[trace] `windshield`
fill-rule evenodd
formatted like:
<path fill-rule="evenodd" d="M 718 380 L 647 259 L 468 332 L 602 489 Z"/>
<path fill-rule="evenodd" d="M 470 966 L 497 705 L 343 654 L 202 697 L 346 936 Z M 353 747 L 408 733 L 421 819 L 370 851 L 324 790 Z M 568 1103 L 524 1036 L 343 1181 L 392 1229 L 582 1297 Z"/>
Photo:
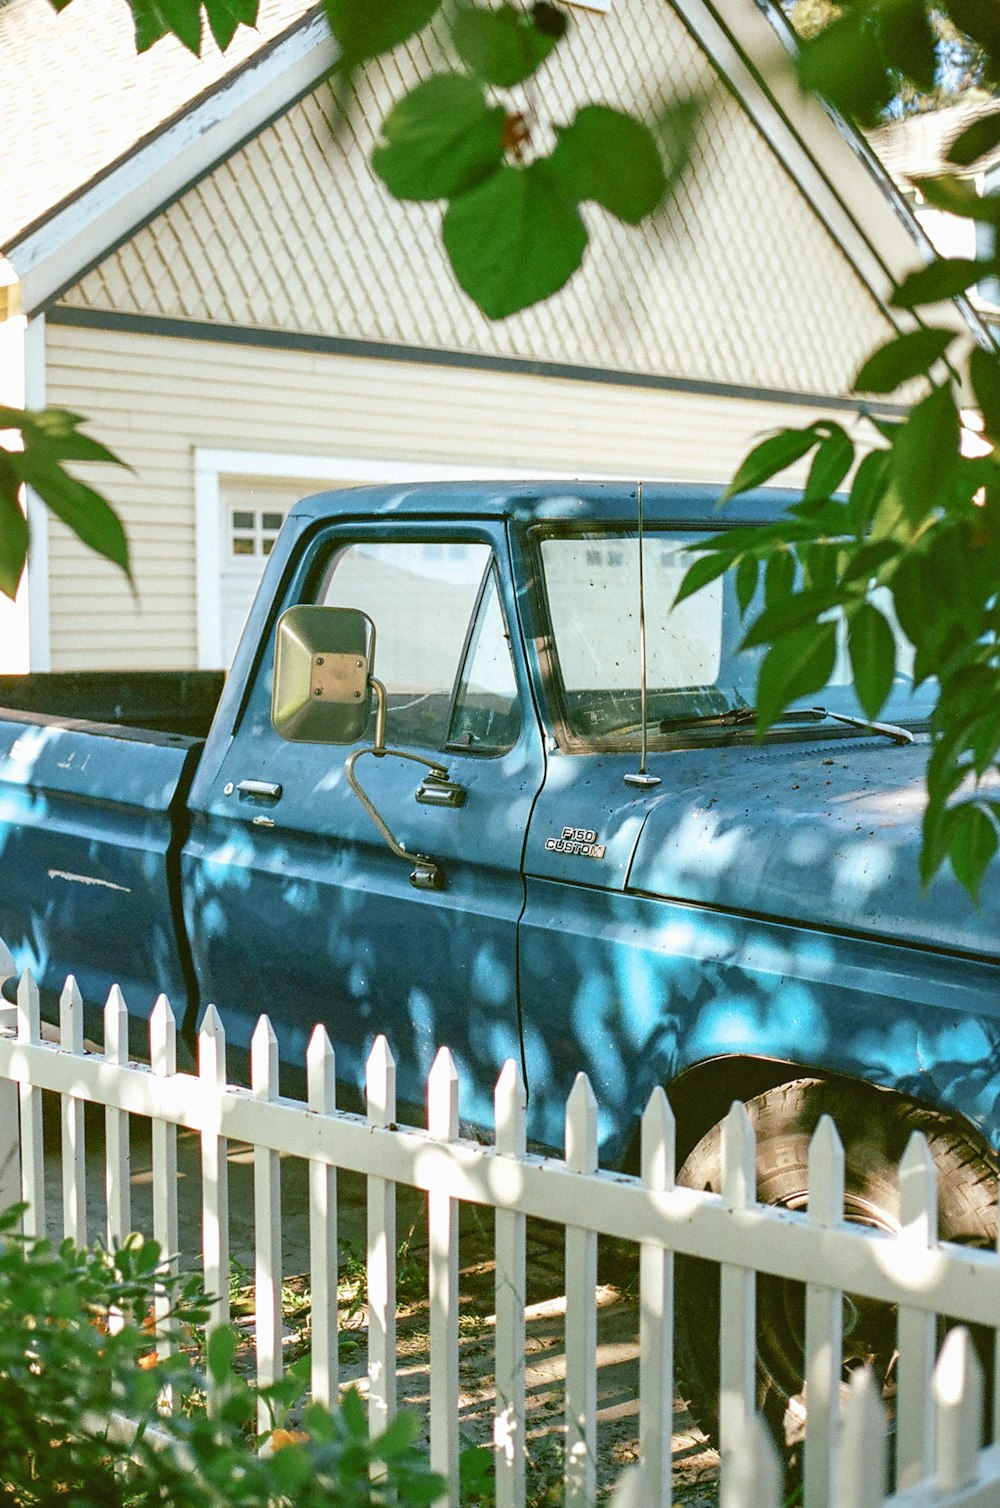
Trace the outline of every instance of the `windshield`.
<path fill-rule="evenodd" d="M 638 732 L 640 715 L 639 576 L 638 538 L 633 531 L 552 534 L 541 540 L 540 551 L 558 686 L 570 731 L 580 737 L 627 739 Z M 763 648 L 740 653 L 738 647 L 747 623 L 739 613 L 731 574 L 714 581 L 676 608 L 670 609 L 683 576 L 696 556 L 685 548 L 699 539 L 696 533 L 651 528 L 646 531 L 643 557 L 647 648 L 647 720 L 651 734 L 669 735 L 671 720 L 684 721 L 684 738 L 698 734 L 698 720 L 752 704 Z M 896 681 L 881 720 L 924 721 L 933 706 L 933 687 L 912 694 L 912 648 L 897 629 Z M 841 633 L 837 661 L 829 686 L 795 704 L 797 708 L 821 703 L 835 713 L 864 716 L 851 687 L 845 633 Z M 706 723 L 703 736 L 720 736 L 718 722 Z M 878 604 L 893 622 L 889 602 Z M 763 604 L 752 604 L 749 617 Z M 721 735 L 733 736 L 733 725 Z"/>

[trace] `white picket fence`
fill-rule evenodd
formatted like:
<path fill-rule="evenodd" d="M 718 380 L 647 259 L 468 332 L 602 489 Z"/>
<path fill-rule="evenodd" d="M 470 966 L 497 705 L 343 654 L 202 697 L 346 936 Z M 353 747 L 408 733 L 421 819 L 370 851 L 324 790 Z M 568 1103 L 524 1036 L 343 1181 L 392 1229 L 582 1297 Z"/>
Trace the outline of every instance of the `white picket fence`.
<path fill-rule="evenodd" d="M 396 1411 L 396 1187 L 405 1184 L 428 1196 L 431 1461 L 449 1483 L 447 1504 L 458 1504 L 459 1404 L 458 1212 L 462 1200 L 495 1210 L 496 1325 L 494 1434 L 497 1508 L 524 1508 L 526 1486 L 525 1285 L 526 1219 L 534 1217 L 565 1226 L 565 1503 L 590 1508 L 597 1494 L 597 1240 L 603 1234 L 638 1244 L 640 1279 L 639 1465 L 623 1474 L 614 1508 L 667 1508 L 671 1500 L 674 1253 L 694 1255 L 721 1265 L 721 1508 L 779 1508 L 781 1475 L 770 1439 L 755 1416 L 755 1275 L 762 1272 L 805 1284 L 808 1423 L 804 1471 L 805 1508 L 983 1508 L 1000 1505 L 1000 1445 L 982 1446 L 982 1385 L 977 1358 L 963 1327 L 951 1332 L 934 1367 L 938 1313 L 996 1330 L 1000 1322 L 1000 1256 L 938 1242 L 935 1169 L 924 1139 L 914 1134 L 901 1165 L 902 1229 L 895 1235 L 844 1221 L 844 1155 L 834 1124 L 824 1118 L 810 1145 L 808 1210 L 800 1213 L 757 1204 L 754 1137 L 744 1107 L 735 1104 L 725 1125 L 722 1196 L 675 1186 L 674 1127 L 666 1096 L 655 1090 L 643 1115 L 640 1177 L 600 1170 L 597 1157 L 597 1106 L 587 1078 L 580 1074 L 567 1104 L 564 1160 L 526 1153 L 524 1085 L 508 1061 L 496 1085 L 494 1146 L 458 1137 L 458 1079 L 449 1052 L 441 1049 L 428 1080 L 428 1128 L 396 1126 L 395 1065 L 384 1037 L 377 1040 L 368 1063 L 366 1117 L 336 1110 L 334 1056 L 324 1028 L 316 1027 L 307 1053 L 307 1103 L 279 1097 L 276 1037 L 263 1017 L 252 1041 L 250 1090 L 227 1085 L 224 1031 L 212 1008 L 200 1031 L 197 1075 L 176 1072 L 175 1027 L 168 1001 L 159 999 L 149 1024 L 149 1065 L 129 1061 L 127 1006 L 116 987 L 104 1011 L 104 1053 L 84 1050 L 81 997 L 72 978 L 62 994 L 59 1042 L 42 1041 L 37 988 L 25 973 L 9 1026 L 0 1020 L 0 1204 L 24 1197 L 29 1234 L 46 1230 L 42 1095 L 60 1097 L 63 1231 L 80 1244 L 86 1242 L 84 1105 L 105 1106 L 107 1241 L 114 1244 L 130 1232 L 130 1116 L 152 1121 L 152 1234 L 169 1253 L 178 1250 L 177 1138 L 180 1127 L 200 1137 L 203 1266 L 214 1326 L 228 1319 L 229 1223 L 227 1142 L 253 1146 L 257 1374 L 267 1384 L 281 1372 L 281 1158 L 309 1161 L 313 1397 L 329 1404 L 338 1394 L 337 1170 L 367 1177 L 368 1407 L 373 1433 Z M 894 1497 L 885 1497 L 887 1442 L 882 1406 L 868 1372 L 856 1373 L 842 1411 L 841 1318 L 844 1292 L 899 1306 Z M 1000 1402 L 995 1402 L 988 1436 L 1000 1441 Z"/>

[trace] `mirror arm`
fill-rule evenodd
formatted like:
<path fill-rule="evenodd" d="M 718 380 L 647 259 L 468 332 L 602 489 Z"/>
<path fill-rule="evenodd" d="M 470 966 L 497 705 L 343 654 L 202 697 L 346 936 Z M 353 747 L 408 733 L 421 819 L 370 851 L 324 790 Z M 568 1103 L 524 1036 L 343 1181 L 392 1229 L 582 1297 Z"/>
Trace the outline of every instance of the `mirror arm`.
<path fill-rule="evenodd" d="M 416 889 L 443 889 L 443 876 L 436 862 L 424 855 L 408 853 L 393 835 L 355 774 L 355 767 L 359 759 L 366 754 L 379 758 L 389 755 L 407 760 L 427 769 L 446 781 L 448 777 L 447 767 L 427 758 L 385 746 L 386 694 L 384 685 L 372 676 L 369 681 L 376 695 L 375 745 L 356 750 L 347 758 L 345 772 L 348 783 L 393 854 L 414 865 L 410 878 Z"/>
<path fill-rule="evenodd" d="M 373 676 L 369 676 L 369 686 L 374 690 L 376 699 L 376 722 L 373 753 L 378 757 L 382 757 L 387 751 L 385 747 L 385 733 L 387 702 L 387 696 L 384 684 Z"/>

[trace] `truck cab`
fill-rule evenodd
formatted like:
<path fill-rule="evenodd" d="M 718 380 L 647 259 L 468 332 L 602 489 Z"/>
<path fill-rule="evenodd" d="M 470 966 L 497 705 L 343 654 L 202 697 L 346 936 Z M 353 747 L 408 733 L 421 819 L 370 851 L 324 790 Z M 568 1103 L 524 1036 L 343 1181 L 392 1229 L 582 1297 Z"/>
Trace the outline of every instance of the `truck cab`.
<path fill-rule="evenodd" d="M 399 1063 L 401 1097 L 416 1106 L 436 1047 L 448 1042 L 461 1069 L 466 1123 L 489 1126 L 494 1078 L 505 1057 L 521 1061 L 529 1089 L 529 1132 L 539 1145 L 559 1146 L 564 1098 L 581 1067 L 591 1076 L 602 1111 L 602 1157 L 625 1159 L 650 1088 L 664 1082 L 693 1107 L 690 1140 L 738 1093 L 804 1073 L 837 1074 L 945 1101 L 994 1140 L 981 1063 L 998 1049 L 996 904 L 988 895 L 977 912 L 946 875 L 924 897 L 917 877 L 920 783 L 932 693 L 914 694 L 902 655 L 884 729 L 868 724 L 853 701 L 845 662 L 816 707 L 797 708 L 757 744 L 750 707 L 757 665 L 739 650 L 743 621 L 732 582 L 722 578 L 670 611 L 699 535 L 728 523 L 770 522 L 789 501 L 784 492 L 752 493 L 716 514 L 714 488 L 646 486 L 644 552 L 647 669 L 643 741 L 636 489 L 610 484 L 385 488 L 323 495 L 297 505 L 266 573 L 188 801 L 191 827 L 180 858 L 184 914 L 202 1000 L 217 1003 L 233 1039 L 245 1042 L 266 1005 L 288 1061 L 301 1061 L 315 1020 L 328 1024 L 344 1082 L 358 1085 L 374 1034 L 387 1030 Z M 405 754 L 355 764 L 368 807 L 349 781 L 343 744 L 285 739 L 272 719 L 276 625 L 295 606 L 354 609 L 374 624 L 374 674 L 386 687 L 386 744 Z M 387 843 L 369 805 L 405 855 L 431 859 L 438 889 Z"/>

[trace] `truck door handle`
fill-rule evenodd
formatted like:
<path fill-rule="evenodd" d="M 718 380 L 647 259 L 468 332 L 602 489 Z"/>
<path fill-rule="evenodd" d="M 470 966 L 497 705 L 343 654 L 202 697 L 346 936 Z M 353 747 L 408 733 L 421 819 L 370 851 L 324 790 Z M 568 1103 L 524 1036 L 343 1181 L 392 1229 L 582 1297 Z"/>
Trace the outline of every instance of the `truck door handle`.
<path fill-rule="evenodd" d="M 246 779 L 239 782 L 236 788 L 240 795 L 263 800 L 276 801 L 281 797 L 283 788 L 280 784 L 258 780 Z"/>
<path fill-rule="evenodd" d="M 415 798 L 418 803 L 436 806 L 459 807 L 464 806 L 467 796 L 466 790 L 461 784 L 451 781 L 447 776 L 429 773 L 415 794 Z"/>

